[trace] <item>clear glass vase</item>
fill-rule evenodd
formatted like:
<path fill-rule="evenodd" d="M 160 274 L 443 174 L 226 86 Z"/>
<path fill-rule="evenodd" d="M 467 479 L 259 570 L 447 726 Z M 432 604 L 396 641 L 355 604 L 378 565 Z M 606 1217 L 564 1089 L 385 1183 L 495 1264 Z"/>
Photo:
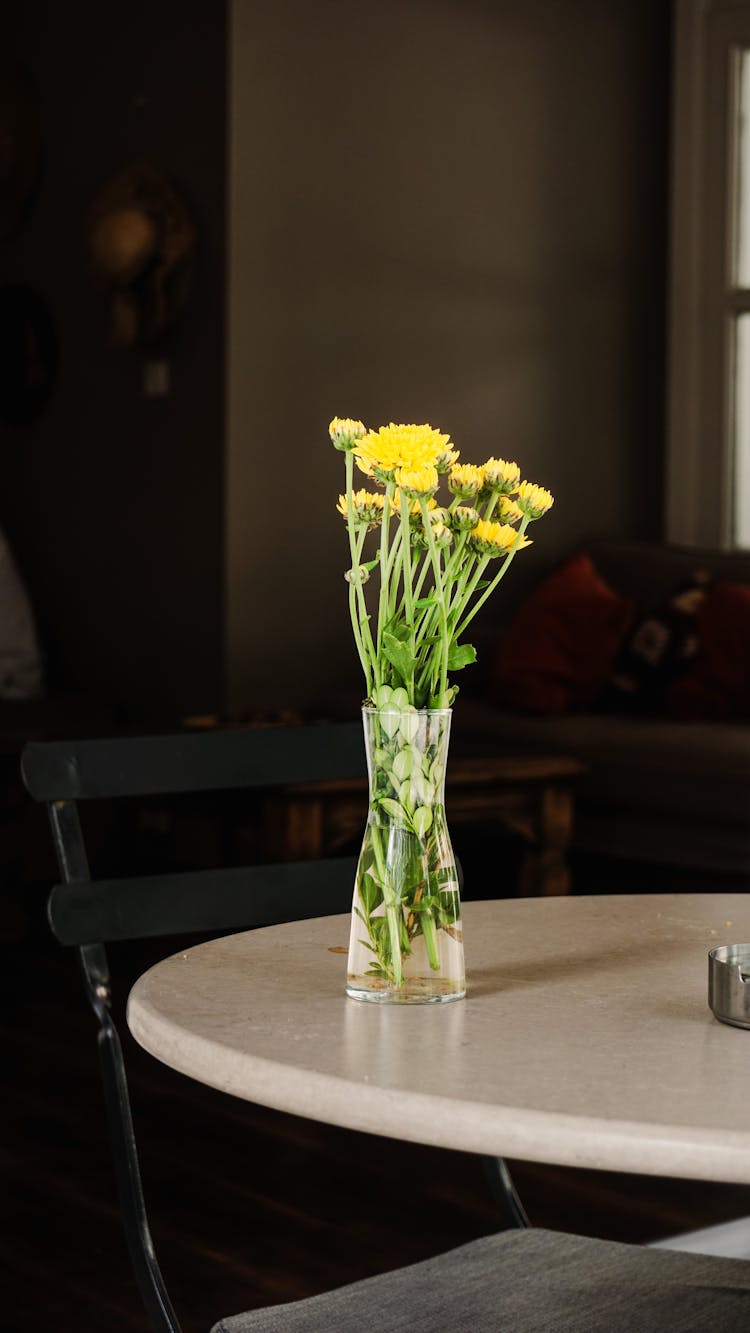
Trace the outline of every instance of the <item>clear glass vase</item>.
<path fill-rule="evenodd" d="M 445 818 L 444 791 L 452 710 L 363 707 L 363 718 L 369 777 L 369 810 L 354 888 L 346 990 L 351 998 L 383 1003 L 431 1003 L 459 999 L 466 995 L 458 873 Z"/>

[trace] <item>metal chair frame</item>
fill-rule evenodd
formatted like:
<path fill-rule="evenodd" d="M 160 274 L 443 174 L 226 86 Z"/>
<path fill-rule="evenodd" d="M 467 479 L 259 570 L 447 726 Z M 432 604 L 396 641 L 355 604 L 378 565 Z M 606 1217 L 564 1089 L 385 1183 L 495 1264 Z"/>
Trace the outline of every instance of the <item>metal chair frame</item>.
<path fill-rule="evenodd" d="M 98 1024 L 97 1040 L 107 1122 L 112 1144 L 115 1173 L 127 1244 L 140 1293 L 154 1328 L 160 1333 L 181 1333 L 159 1266 L 147 1217 L 122 1048 L 111 1010 L 111 982 L 105 943 L 164 935 L 239 929 L 349 910 L 356 862 L 350 857 L 111 879 L 92 879 L 78 809 L 78 801 L 272 787 L 284 784 L 362 776 L 366 765 L 360 724 L 346 723 L 78 741 L 29 742 L 22 753 L 21 770 L 26 789 L 36 801 L 46 803 L 61 880 L 48 895 L 48 920 L 58 942 L 77 950 L 86 994 Z M 492 1192 L 507 1228 L 529 1225 L 506 1165 L 500 1158 L 483 1159 Z"/>

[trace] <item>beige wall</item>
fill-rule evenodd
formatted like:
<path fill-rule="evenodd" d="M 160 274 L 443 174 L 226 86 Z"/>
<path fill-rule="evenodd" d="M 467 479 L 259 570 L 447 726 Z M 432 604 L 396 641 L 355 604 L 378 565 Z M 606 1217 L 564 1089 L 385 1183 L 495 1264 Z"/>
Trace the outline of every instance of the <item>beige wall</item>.
<path fill-rule="evenodd" d="M 526 475 L 552 488 L 557 502 L 527 559 L 527 579 L 589 530 L 658 535 L 663 444 L 663 327 L 668 55 L 667 0 L 380 0 L 232 0 L 230 7 L 230 190 L 226 586 L 228 699 L 231 710 L 318 702 L 339 684 L 360 686 L 346 609 L 344 532 L 333 506 L 344 479 L 341 458 L 327 443 L 326 425 L 333 414 L 359 416 L 372 426 L 391 420 L 428 420 L 451 433 L 467 462 L 493 453 L 518 459 Z M 500 619 L 506 594 L 501 590 L 490 617 Z"/>

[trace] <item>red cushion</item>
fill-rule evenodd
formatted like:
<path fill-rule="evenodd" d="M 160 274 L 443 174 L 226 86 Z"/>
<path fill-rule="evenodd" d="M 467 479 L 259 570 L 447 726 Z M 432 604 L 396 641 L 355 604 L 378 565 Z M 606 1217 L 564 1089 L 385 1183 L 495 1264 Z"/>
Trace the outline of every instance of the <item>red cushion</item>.
<path fill-rule="evenodd" d="M 503 636 L 490 675 L 495 694 L 506 705 L 541 714 L 556 715 L 585 708 L 596 698 L 610 675 L 619 647 L 633 619 L 636 603 L 614 591 L 601 577 L 585 550 L 571 557 L 555 571 L 526 600 Z"/>
<path fill-rule="evenodd" d="M 750 584 L 716 583 L 709 593 L 698 622 L 699 652 L 694 664 L 688 672 L 672 685 L 667 694 L 667 705 L 670 716 L 682 720 L 750 720 Z"/>

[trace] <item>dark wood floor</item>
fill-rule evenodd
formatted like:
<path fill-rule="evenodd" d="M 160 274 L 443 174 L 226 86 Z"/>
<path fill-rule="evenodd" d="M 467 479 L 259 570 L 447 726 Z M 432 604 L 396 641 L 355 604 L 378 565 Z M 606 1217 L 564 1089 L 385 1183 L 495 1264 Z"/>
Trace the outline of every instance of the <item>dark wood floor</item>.
<path fill-rule="evenodd" d="M 220 1314 L 291 1299 L 433 1254 L 496 1229 L 499 1220 L 478 1159 L 375 1138 L 256 1108 L 205 1089 L 156 1064 L 125 1036 L 136 1122 L 152 1226 L 163 1270 L 186 1333 L 205 1333 Z M 3 1149 L 6 1203 L 1 1255 L 6 1271 L 0 1328 L 7 1333 L 139 1333 L 147 1327 L 130 1273 L 116 1207 L 100 1097 L 93 1022 L 84 1005 L 74 961 L 46 937 L 39 900 L 31 915 L 12 911 L 6 916 L 1 1023 L 8 1084 Z M 750 1212 L 749 1190 L 515 1164 L 513 1173 L 534 1224 L 638 1242 Z M 120 1010 L 130 982 L 146 964 L 179 946 L 178 941 L 123 947 L 117 1003 Z"/>

